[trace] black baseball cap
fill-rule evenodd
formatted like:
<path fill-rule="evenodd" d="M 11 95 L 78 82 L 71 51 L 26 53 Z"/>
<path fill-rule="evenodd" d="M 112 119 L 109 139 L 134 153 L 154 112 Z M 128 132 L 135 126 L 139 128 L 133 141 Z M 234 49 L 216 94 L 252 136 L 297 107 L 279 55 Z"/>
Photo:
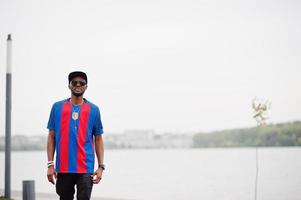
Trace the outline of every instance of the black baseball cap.
<path fill-rule="evenodd" d="M 69 84 L 71 82 L 73 78 L 78 77 L 79 77 L 83 78 L 86 82 L 87 84 L 88 82 L 87 77 L 86 73 L 85 73 L 81 71 L 75 71 L 71 72 L 68 76 Z"/>

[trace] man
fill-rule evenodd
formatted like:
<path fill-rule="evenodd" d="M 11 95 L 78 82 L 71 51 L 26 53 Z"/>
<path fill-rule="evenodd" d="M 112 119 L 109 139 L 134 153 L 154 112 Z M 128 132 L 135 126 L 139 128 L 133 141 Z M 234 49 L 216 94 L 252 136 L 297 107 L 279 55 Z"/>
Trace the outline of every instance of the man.
<path fill-rule="evenodd" d="M 48 167 L 47 173 L 48 181 L 56 185 L 56 191 L 61 200 L 73 200 L 75 191 L 75 184 L 77 191 L 77 200 L 89 200 L 91 195 L 93 184 L 99 183 L 102 177 L 103 170 L 105 169 L 103 162 L 104 154 L 103 141 L 102 137 L 103 131 L 99 108 L 84 98 L 83 97 L 84 93 L 87 88 L 88 77 L 84 72 L 78 71 L 70 73 L 68 77 L 69 84 L 69 88 L 71 92 L 71 98 L 54 103 L 50 115 L 47 127 L 49 130 L 47 145 Z M 96 152 L 98 163 L 98 168 L 94 172 L 94 152 Z M 56 150 L 56 162 L 54 165 L 54 154 Z"/>

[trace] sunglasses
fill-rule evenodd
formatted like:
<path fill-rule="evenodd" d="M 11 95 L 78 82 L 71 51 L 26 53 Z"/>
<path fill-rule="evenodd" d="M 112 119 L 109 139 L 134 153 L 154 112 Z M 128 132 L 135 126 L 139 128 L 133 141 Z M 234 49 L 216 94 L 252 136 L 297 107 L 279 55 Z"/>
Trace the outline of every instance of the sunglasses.
<path fill-rule="evenodd" d="M 79 84 L 81 86 L 85 86 L 86 84 L 86 82 L 82 81 L 71 81 L 71 85 L 75 87 Z"/>

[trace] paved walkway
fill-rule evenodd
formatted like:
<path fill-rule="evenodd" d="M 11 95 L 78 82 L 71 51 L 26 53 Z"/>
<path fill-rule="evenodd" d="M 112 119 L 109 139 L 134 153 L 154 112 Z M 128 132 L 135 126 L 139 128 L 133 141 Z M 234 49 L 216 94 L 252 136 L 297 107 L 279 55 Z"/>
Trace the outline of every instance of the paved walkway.
<path fill-rule="evenodd" d="M 59 198 L 56 194 L 40 193 L 36 193 L 36 200 L 58 200 Z M 12 191 L 11 194 L 13 200 L 22 200 L 22 191 Z M 96 197 L 98 198 L 92 197 L 91 200 L 126 200 L 124 199 L 108 198 L 102 198 Z M 4 196 L 4 190 L 2 189 L 0 189 L 0 196 Z M 128 198 L 127 200 L 129 200 Z"/>

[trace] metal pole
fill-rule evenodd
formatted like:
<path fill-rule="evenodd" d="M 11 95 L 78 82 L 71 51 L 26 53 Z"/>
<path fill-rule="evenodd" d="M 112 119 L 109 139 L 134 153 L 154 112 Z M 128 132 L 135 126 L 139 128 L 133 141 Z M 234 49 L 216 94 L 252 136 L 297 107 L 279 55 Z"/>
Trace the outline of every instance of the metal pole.
<path fill-rule="evenodd" d="M 258 177 L 259 169 L 258 156 L 259 140 L 259 131 L 260 125 L 259 123 L 255 130 L 256 134 L 255 132 L 255 152 L 256 150 L 255 159 L 255 176 L 254 193 L 254 200 L 257 200 L 258 186 Z"/>
<path fill-rule="evenodd" d="M 12 74 L 12 47 L 12 43 L 11 34 L 9 34 L 7 40 L 7 63 L 6 84 L 6 110 L 5 137 L 5 194 L 4 194 L 6 198 L 10 199 L 11 197 L 11 102 Z"/>
<path fill-rule="evenodd" d="M 35 184 L 34 180 L 27 180 L 23 181 L 23 200 L 35 200 Z"/>

